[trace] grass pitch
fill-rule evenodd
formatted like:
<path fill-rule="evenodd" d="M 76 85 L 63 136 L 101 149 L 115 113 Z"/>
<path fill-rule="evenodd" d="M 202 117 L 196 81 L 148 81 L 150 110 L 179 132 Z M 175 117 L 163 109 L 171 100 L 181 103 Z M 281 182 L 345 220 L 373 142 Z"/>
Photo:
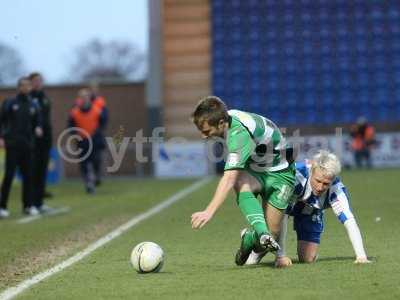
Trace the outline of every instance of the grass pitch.
<path fill-rule="evenodd" d="M 246 225 L 232 196 L 226 202 L 211 222 L 203 230 L 193 231 L 190 226 L 190 215 L 195 211 L 202 210 L 210 200 L 215 188 L 217 180 L 190 195 L 159 214 L 141 223 L 80 262 L 33 287 L 20 295 L 17 299 L 245 299 L 396 299 L 400 298 L 399 276 L 400 272 L 400 243 L 398 231 L 400 224 L 398 203 L 400 196 L 398 181 L 400 170 L 346 171 L 342 177 L 350 193 L 352 207 L 362 232 L 367 252 L 374 262 L 369 265 L 353 265 L 354 254 L 343 225 L 336 219 L 331 211 L 326 211 L 326 226 L 322 239 L 318 263 L 310 265 L 295 263 L 290 269 L 273 269 L 273 257 L 268 255 L 260 266 L 238 267 L 233 263 L 234 254 L 240 242 L 239 231 Z M 0 287 L 4 289 L 68 257 L 132 217 L 144 211 L 188 185 L 192 181 L 121 180 L 106 183 L 93 198 L 84 195 L 79 183 L 65 183 L 54 190 L 57 197 L 48 204 L 72 207 L 71 213 L 42 219 L 29 224 L 16 224 L 16 206 L 13 210 L 15 218 L 0 222 L 1 237 L 0 258 Z M 166 255 L 165 266 L 159 274 L 137 274 L 129 264 L 130 251 L 138 243 L 145 240 L 155 242 L 162 246 Z M 288 230 L 288 255 L 296 259 L 294 231 Z M 13 199 L 15 206 L 19 205 L 19 199 Z"/>

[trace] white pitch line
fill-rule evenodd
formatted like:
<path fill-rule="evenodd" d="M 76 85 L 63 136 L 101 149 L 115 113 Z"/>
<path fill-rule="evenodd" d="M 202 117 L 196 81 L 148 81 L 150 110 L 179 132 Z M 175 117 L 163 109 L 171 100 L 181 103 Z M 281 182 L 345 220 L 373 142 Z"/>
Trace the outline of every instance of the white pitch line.
<path fill-rule="evenodd" d="M 206 184 L 212 180 L 209 177 L 198 181 L 175 194 L 143 213 L 136 216 L 127 222 L 90 245 L 86 248 L 73 256 L 51 268 L 28 279 L 13 287 L 4 290 L 0 295 L 0 300 L 8 300 L 13 298 L 34 285 L 59 272 L 88 256 L 97 249 L 123 234 L 125 232 L 139 223 L 160 212 Z"/>
<path fill-rule="evenodd" d="M 17 223 L 20 224 L 24 224 L 32 222 L 42 218 L 46 216 L 52 216 L 60 214 L 69 212 L 71 208 L 67 207 L 62 207 L 60 208 L 55 208 L 48 212 L 48 213 L 36 215 L 37 216 L 30 216 L 21 218 L 17 220 Z"/>

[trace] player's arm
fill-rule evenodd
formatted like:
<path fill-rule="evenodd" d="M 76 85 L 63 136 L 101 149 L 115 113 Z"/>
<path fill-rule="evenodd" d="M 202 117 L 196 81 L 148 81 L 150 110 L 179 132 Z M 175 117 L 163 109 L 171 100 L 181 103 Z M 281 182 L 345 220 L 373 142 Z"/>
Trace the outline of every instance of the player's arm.
<path fill-rule="evenodd" d="M 219 183 L 215 193 L 210 203 L 204 211 L 194 213 L 191 218 L 192 228 L 202 228 L 212 217 L 228 196 L 229 192 L 234 186 L 239 175 L 240 170 L 244 169 L 247 161 L 255 146 L 247 130 L 243 128 L 238 128 L 231 136 L 227 138 L 227 147 L 229 152 L 226 161 L 224 174 Z"/>
<path fill-rule="evenodd" d="M 204 211 L 194 213 L 191 217 L 192 228 L 196 229 L 201 228 L 210 220 L 218 209 L 226 199 L 230 191 L 234 186 L 239 174 L 239 170 L 226 170 L 223 176 L 220 180 L 217 188 L 213 197 L 211 201 L 207 207 Z"/>
<path fill-rule="evenodd" d="M 345 226 L 346 230 L 356 256 L 355 263 L 369 263 L 364 247 L 362 238 L 361 233 L 355 218 L 351 211 L 348 196 L 343 185 L 339 184 L 337 188 L 335 188 L 335 196 L 330 202 L 332 208 L 339 221 Z"/>

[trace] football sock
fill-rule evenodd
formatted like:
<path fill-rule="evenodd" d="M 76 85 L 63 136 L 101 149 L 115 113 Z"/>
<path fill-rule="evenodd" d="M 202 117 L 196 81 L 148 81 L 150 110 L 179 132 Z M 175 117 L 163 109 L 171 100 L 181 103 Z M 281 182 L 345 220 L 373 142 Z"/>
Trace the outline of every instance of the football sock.
<path fill-rule="evenodd" d="M 264 213 L 261 205 L 253 193 L 249 192 L 240 192 L 237 198 L 237 202 L 240 209 L 242 213 L 251 227 L 255 232 L 258 238 L 263 234 L 267 233 L 270 234 L 267 225 L 265 221 Z"/>
<path fill-rule="evenodd" d="M 252 229 L 247 229 L 242 239 L 242 248 L 243 246 L 246 250 L 250 250 L 254 249 L 254 246 L 258 244 L 257 241 L 257 239 L 255 231 Z"/>

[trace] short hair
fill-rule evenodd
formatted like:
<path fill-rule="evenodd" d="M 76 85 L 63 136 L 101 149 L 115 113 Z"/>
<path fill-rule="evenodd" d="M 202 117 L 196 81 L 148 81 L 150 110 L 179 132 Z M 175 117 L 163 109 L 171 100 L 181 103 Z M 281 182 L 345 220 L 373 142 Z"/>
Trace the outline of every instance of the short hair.
<path fill-rule="evenodd" d="M 35 78 L 40 76 L 40 77 L 42 76 L 41 73 L 37 72 L 31 72 L 33 73 L 29 74 L 28 78 L 29 80 L 33 80 Z"/>
<path fill-rule="evenodd" d="M 312 169 L 318 168 L 327 176 L 332 177 L 336 177 L 341 171 L 341 164 L 337 156 L 334 154 L 326 150 L 321 150 L 316 154 L 315 154 L 312 160 Z"/>
<path fill-rule="evenodd" d="M 17 82 L 17 87 L 20 87 L 22 83 L 22 81 L 27 81 L 31 82 L 30 81 L 29 77 L 23 76 L 25 77 L 20 77 Z"/>
<path fill-rule="evenodd" d="M 201 99 L 197 105 L 194 111 L 191 115 L 191 119 L 194 124 L 198 127 L 202 126 L 205 121 L 211 126 L 217 126 L 220 121 L 222 120 L 227 122 L 229 120 L 229 116 L 227 108 L 225 104 L 219 97 L 215 96 L 208 96 Z"/>

